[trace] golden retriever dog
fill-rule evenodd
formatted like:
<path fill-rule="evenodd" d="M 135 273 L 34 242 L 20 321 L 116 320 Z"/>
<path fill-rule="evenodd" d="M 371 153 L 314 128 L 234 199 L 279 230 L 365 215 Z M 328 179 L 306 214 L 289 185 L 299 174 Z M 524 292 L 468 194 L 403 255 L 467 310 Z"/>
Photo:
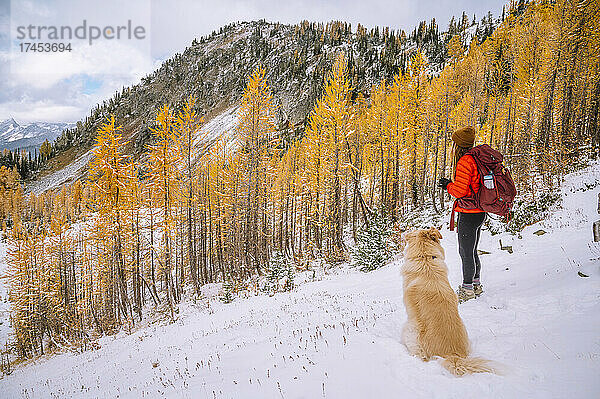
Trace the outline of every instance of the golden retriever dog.
<path fill-rule="evenodd" d="M 436 357 L 442 358 L 441 364 L 454 375 L 460 376 L 465 374 L 483 372 L 495 372 L 489 361 L 479 358 L 469 357 L 469 342 L 466 329 L 458 312 L 458 297 L 449 284 L 444 250 L 440 243 L 441 235 L 437 229 L 432 229 L 409 232 L 405 235 L 406 245 L 404 252 L 404 263 L 401 269 L 403 279 L 404 301 L 408 319 L 402 333 L 402 340 L 410 353 L 426 361 Z"/>

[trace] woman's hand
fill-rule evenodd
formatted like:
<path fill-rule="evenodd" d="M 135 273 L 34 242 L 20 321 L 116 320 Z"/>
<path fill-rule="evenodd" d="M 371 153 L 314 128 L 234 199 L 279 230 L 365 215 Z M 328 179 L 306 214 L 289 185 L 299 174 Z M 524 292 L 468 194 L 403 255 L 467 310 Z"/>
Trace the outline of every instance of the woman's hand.
<path fill-rule="evenodd" d="M 446 190 L 449 183 L 451 183 L 451 180 L 443 177 L 439 179 L 438 187 L 444 189 L 442 190 Z"/>

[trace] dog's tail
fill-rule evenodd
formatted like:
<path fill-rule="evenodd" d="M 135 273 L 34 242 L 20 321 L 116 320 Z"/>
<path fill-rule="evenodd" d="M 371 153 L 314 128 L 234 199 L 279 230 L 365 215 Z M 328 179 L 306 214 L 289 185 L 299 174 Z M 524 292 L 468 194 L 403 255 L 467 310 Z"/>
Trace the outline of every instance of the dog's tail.
<path fill-rule="evenodd" d="M 489 373 L 502 374 L 492 361 L 477 357 L 468 357 L 464 358 L 456 356 L 450 356 L 440 360 L 441 365 L 453 374 L 457 376 L 461 376 L 466 374 L 481 373 Z"/>

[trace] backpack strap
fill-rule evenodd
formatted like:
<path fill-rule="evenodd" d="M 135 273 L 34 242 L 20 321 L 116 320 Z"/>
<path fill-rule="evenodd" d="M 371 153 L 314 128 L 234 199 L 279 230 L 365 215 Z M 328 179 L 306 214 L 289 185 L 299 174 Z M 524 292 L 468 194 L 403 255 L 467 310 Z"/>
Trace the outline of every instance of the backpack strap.
<path fill-rule="evenodd" d="M 450 221 L 450 228 L 449 226 L 450 231 L 454 231 L 455 223 L 455 209 L 457 205 L 457 201 L 455 200 L 453 204 Z"/>

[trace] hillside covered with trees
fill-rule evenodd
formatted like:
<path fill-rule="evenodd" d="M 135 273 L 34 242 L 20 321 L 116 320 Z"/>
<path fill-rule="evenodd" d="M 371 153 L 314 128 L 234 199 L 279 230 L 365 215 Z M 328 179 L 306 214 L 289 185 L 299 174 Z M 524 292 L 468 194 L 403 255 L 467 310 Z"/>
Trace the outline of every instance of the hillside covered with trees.
<path fill-rule="evenodd" d="M 455 35 L 465 46 L 473 37 L 481 42 L 492 33 L 505 16 L 494 19 L 490 13 L 479 22 L 463 13 L 461 17 L 451 20 L 445 32 L 435 19 L 421 22 L 413 32 L 378 27 L 367 29 L 359 24 L 356 28 L 342 21 L 333 21 L 324 24 L 304 21 L 296 25 L 288 25 L 259 21 L 234 23 L 223 27 L 208 36 L 193 40 L 189 47 L 167 60 L 154 72 L 142 79 L 140 83 L 123 89 L 90 111 L 90 115 L 77 123 L 75 127 L 66 130 L 53 144 L 57 154 L 73 147 L 80 151 L 89 149 L 94 142 L 97 131 L 109 115 L 114 115 L 123 127 L 125 136 L 134 140 L 128 151 L 137 154 L 143 152 L 146 144 L 153 139 L 150 130 L 156 114 L 163 104 L 177 111 L 182 109 L 190 95 L 195 98 L 194 110 L 201 115 L 208 114 L 239 104 L 247 78 L 258 64 L 263 66 L 278 109 L 275 117 L 277 129 L 287 135 L 302 135 L 313 105 L 322 93 L 323 83 L 339 52 L 347 54 L 348 72 L 354 97 L 360 93 L 368 97 L 372 85 L 383 79 L 389 82 L 400 71 L 404 72 L 411 55 L 420 50 L 428 60 L 428 66 L 432 72 L 440 70 L 448 59 L 448 43 Z"/>

